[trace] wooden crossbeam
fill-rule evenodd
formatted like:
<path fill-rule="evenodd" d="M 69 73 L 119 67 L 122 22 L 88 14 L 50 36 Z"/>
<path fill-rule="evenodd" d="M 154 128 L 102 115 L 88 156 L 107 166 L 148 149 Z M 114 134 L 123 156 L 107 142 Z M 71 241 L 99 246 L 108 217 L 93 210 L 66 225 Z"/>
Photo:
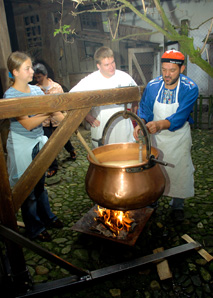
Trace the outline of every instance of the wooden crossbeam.
<path fill-rule="evenodd" d="M 136 86 L 134 87 L 129 87 L 117 88 L 102 90 L 88 91 L 67 93 L 57 94 L 52 94 L 37 96 L 22 97 L 0 100 L 0 119 L 10 118 L 22 116 L 27 115 L 34 115 L 40 113 L 49 113 L 59 111 L 64 111 L 91 108 L 95 106 L 99 106 L 115 104 L 129 103 L 137 101 L 140 101 L 142 93 L 143 93 L 144 87 L 140 86 Z"/>

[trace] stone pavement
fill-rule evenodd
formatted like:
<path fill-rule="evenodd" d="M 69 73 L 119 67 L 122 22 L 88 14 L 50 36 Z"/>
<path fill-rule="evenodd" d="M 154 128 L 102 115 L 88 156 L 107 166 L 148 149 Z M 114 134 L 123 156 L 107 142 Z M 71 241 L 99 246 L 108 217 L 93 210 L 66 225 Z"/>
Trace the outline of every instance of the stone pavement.
<path fill-rule="evenodd" d="M 170 248 L 186 243 L 180 236 L 187 234 L 203 245 L 204 249 L 213 256 L 213 195 L 212 190 L 213 174 L 213 130 L 192 130 L 193 140 L 192 155 L 195 168 L 195 197 L 185 200 L 185 219 L 183 223 L 177 224 L 172 221 L 169 214 L 169 198 L 163 196 L 159 200 L 159 206 L 147 223 L 134 246 L 129 246 L 74 231 L 70 229 L 81 217 L 91 209 L 94 204 L 86 194 L 84 181 L 88 166 L 87 155 L 86 151 L 75 135 L 70 138 L 77 151 L 77 160 L 73 162 L 69 160 L 67 151 L 63 149 L 58 157 L 60 167 L 57 175 L 46 180 L 51 205 L 53 210 L 64 223 L 64 228 L 60 230 L 53 229 L 49 231 L 53 239 L 51 243 L 43 243 L 36 241 L 41 246 L 76 266 L 91 271 L 152 254 L 153 250 L 159 247 Z M 66 293 L 61 293 L 52 297 L 92 298 L 97 297 L 120 297 L 124 298 L 153 297 L 191 297 L 208 298 L 212 297 L 213 287 L 213 262 L 206 262 L 195 250 L 168 258 L 169 265 L 172 273 L 172 278 L 161 281 L 157 273 L 156 264 L 149 264 L 134 270 L 111 276 L 91 285 L 82 284 L 80 288 L 71 290 Z M 69 272 L 26 249 L 24 251 L 27 265 L 35 283 L 42 283 L 70 276 Z M 80 130 L 89 145 L 90 143 L 90 131 Z M 24 229 L 20 228 L 20 232 L 24 234 Z M 19 220 L 22 220 L 19 213 Z"/>

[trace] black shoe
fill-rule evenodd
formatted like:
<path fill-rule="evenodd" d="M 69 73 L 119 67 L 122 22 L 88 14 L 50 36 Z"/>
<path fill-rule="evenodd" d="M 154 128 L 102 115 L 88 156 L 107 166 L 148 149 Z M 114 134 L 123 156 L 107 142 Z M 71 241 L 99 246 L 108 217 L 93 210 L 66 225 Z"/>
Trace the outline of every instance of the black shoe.
<path fill-rule="evenodd" d="M 49 227 L 60 229 L 63 228 L 64 225 L 63 224 L 59 219 L 56 219 L 56 220 L 50 223 Z"/>
<path fill-rule="evenodd" d="M 45 177 L 50 178 L 54 176 L 57 174 L 57 170 L 50 170 L 47 172 L 47 176 Z"/>
<path fill-rule="evenodd" d="M 181 222 L 184 221 L 185 217 L 184 219 L 184 213 L 183 209 L 173 209 L 171 212 L 171 216 L 173 220 L 177 222 Z"/>
<path fill-rule="evenodd" d="M 40 241 L 45 242 L 49 242 L 53 239 L 51 239 L 51 235 L 45 230 L 39 234 L 36 238 L 37 239 Z"/>
<path fill-rule="evenodd" d="M 77 160 L 76 159 L 76 155 L 75 151 L 71 151 L 70 154 L 70 159 L 73 161 Z"/>

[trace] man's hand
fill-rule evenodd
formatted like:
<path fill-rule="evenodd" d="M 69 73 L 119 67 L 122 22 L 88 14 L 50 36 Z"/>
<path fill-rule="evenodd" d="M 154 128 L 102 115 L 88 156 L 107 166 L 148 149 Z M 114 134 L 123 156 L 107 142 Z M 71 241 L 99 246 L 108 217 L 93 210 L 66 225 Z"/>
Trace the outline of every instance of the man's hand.
<path fill-rule="evenodd" d="M 139 125 L 137 125 L 134 129 L 133 135 L 136 140 L 138 141 L 139 140 L 138 137 L 139 133 L 141 129 Z"/>
<path fill-rule="evenodd" d="M 150 134 L 154 134 L 162 130 L 168 129 L 170 126 L 170 122 L 167 120 L 160 120 L 158 121 L 151 121 L 146 124 L 147 129 Z"/>
<path fill-rule="evenodd" d="M 85 118 L 88 123 L 93 127 L 97 127 L 100 126 L 100 121 L 93 117 L 92 115 L 88 114 Z"/>

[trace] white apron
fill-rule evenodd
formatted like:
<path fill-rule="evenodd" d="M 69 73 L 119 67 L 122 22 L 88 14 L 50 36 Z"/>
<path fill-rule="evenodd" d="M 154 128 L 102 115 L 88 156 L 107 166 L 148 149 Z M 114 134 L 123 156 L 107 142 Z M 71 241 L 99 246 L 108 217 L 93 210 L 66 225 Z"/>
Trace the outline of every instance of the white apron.
<path fill-rule="evenodd" d="M 172 132 L 168 130 L 164 130 L 152 136 L 152 145 L 160 150 L 159 160 L 163 160 L 174 165 L 176 167 L 172 168 L 167 166 L 162 166 L 162 169 L 166 177 L 166 185 L 164 195 L 176 198 L 186 198 L 194 196 L 194 169 L 191 157 L 191 148 L 192 142 L 191 135 L 190 126 L 187 121 L 181 128 L 177 130 Z M 162 120 L 166 118 L 175 113 L 179 105 L 178 100 L 178 96 L 180 84 L 180 79 L 179 79 L 177 87 L 175 103 L 171 104 L 166 104 L 158 102 L 157 100 L 161 93 L 162 89 L 164 89 L 164 81 L 161 87 L 155 100 L 153 111 L 154 113 L 154 121 Z"/>
<path fill-rule="evenodd" d="M 48 139 L 47 137 L 43 135 L 38 137 L 34 139 L 32 138 L 28 138 L 25 136 L 18 134 L 13 131 L 10 131 L 8 135 L 7 144 L 7 151 L 8 153 L 7 164 L 9 176 L 10 186 L 12 187 L 16 184 L 20 177 L 21 177 L 32 161 L 32 151 L 36 144 L 39 143 L 39 151 L 44 145 Z"/>
<path fill-rule="evenodd" d="M 116 118 L 111 125 L 110 125 L 106 135 L 105 144 L 135 142 L 135 140 L 133 136 L 133 133 L 134 129 L 133 124 L 130 118 L 126 119 L 123 118 L 123 116 L 119 116 L 121 117 Z M 92 113 L 93 117 L 100 121 L 100 126 L 96 127 L 91 127 L 91 135 L 92 139 L 94 139 L 98 140 L 102 138 L 102 135 L 105 125 L 110 118 L 116 113 L 120 111 L 124 111 L 124 105 L 117 105 L 113 104 L 115 105 L 108 105 L 94 108 L 91 113 Z M 92 140 L 93 149 L 94 148 L 98 147 L 98 142 Z"/>

